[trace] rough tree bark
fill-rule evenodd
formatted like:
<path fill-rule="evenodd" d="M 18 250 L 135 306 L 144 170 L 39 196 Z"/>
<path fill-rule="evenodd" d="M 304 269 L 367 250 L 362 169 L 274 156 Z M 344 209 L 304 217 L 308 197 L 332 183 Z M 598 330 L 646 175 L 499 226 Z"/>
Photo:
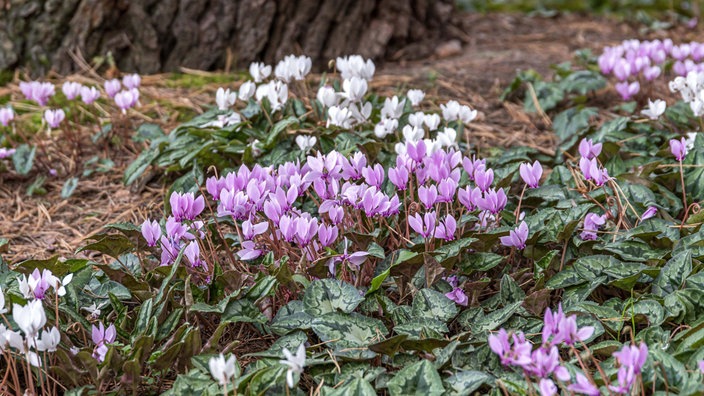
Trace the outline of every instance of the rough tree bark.
<path fill-rule="evenodd" d="M 35 75 L 45 73 L 52 68 L 63 75 L 78 69 L 70 53 L 76 53 L 89 60 L 110 52 L 121 70 L 148 73 L 176 70 L 182 67 L 206 70 L 225 67 L 229 52 L 234 65 L 244 66 L 255 60 L 272 63 L 290 53 L 305 54 L 312 57 L 316 65 L 323 65 L 335 56 L 353 54 L 379 59 L 402 53 L 406 56 L 424 57 L 430 54 L 440 38 L 447 37 L 454 10 L 452 0 L 38 0 L 0 0 L 0 70 L 25 66 Z"/>

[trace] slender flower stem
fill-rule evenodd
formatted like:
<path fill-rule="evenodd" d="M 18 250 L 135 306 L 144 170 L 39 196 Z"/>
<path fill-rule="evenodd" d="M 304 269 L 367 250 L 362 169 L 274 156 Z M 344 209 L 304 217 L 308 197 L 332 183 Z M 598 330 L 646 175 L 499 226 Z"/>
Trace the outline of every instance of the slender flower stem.
<path fill-rule="evenodd" d="M 682 195 L 683 207 L 686 212 L 688 205 L 687 206 L 686 192 L 684 179 L 683 168 L 683 163 L 681 159 L 679 162 L 680 176 L 682 191 Z"/>
<path fill-rule="evenodd" d="M 519 200 L 515 213 L 515 222 L 517 225 L 519 221 L 520 211 L 521 206 L 523 197 L 526 190 L 527 186 L 528 185 L 524 184 Z"/>

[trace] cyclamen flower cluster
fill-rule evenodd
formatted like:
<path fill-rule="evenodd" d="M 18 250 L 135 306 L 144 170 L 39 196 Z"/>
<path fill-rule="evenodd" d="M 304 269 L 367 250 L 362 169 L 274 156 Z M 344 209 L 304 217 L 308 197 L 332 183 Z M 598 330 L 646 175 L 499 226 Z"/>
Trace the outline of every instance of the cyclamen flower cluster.
<path fill-rule="evenodd" d="M 138 89 L 141 83 L 141 78 L 138 74 L 124 75 L 121 83 L 119 79 L 115 79 L 109 80 L 104 83 L 104 87 L 108 97 L 112 98 L 124 115 L 127 110 L 139 104 L 140 92 Z"/>
<path fill-rule="evenodd" d="M 36 367 L 42 366 L 39 352 L 55 352 L 61 340 L 59 330 L 55 327 L 44 329 L 47 320 L 42 301 L 45 292 L 54 278 L 50 271 L 44 270 L 43 276 L 39 275 L 39 280 L 31 281 L 36 293 L 40 294 L 41 298 L 34 299 L 34 292 L 27 293 L 20 278 L 20 290 L 29 298 L 33 298 L 25 305 L 13 304 L 12 317 L 19 328 L 18 332 L 9 328 L 0 323 L 0 352 L 12 348 L 23 354 L 29 363 Z M 0 314 L 6 313 L 5 302 L 5 297 L 0 287 Z M 54 287 L 61 283 L 53 283 Z M 65 283 L 71 281 L 69 277 Z M 27 284 L 25 277 L 25 285 Z"/>
<path fill-rule="evenodd" d="M 26 299 L 34 299 L 45 300 L 47 293 L 52 287 L 54 289 L 57 296 L 62 296 L 66 294 L 65 285 L 69 284 L 73 277 L 73 274 L 68 274 L 65 278 L 61 279 L 53 275 L 52 271 L 45 269 L 40 272 L 39 269 L 35 269 L 30 275 L 29 277 L 22 275 L 18 278 L 19 288 L 20 291 Z"/>
<path fill-rule="evenodd" d="M 19 85 L 20 90 L 27 100 L 34 101 L 41 106 L 46 106 L 51 96 L 55 95 L 55 87 L 53 83 L 36 81 L 26 82 L 22 81 Z"/>
<path fill-rule="evenodd" d="M 617 375 L 617 385 L 609 385 L 610 390 L 618 394 L 629 394 L 633 386 L 638 375 L 640 374 L 648 356 L 648 349 L 646 343 L 642 343 L 638 346 L 632 345 L 626 345 L 619 351 L 612 354 L 617 360 L 620 366 Z"/>
<path fill-rule="evenodd" d="M 490 349 L 498 355 L 503 365 L 517 367 L 523 371 L 524 375 L 538 379 L 538 385 L 541 396 L 558 395 L 558 388 L 555 381 L 567 384 L 566 389 L 577 394 L 596 396 L 601 394 L 599 389 L 588 376 L 578 371 L 573 379 L 569 372 L 562 364 L 559 351 L 561 345 L 573 347 L 579 342 L 586 342 L 593 334 L 595 329 L 591 326 L 578 327 L 575 315 L 566 316 L 560 305 L 554 314 L 549 308 L 545 311 L 542 333 L 542 343 L 536 350 L 521 331 L 510 335 L 502 327 L 497 334 L 490 335 L 488 341 Z M 613 354 L 620 364 L 616 385 L 608 385 L 611 391 L 620 394 L 628 394 L 632 388 L 636 379 L 647 359 L 648 350 L 645 344 L 638 346 L 626 346 L 620 351 Z"/>
<path fill-rule="evenodd" d="M 288 101 L 289 93 L 288 84 L 294 81 L 302 81 L 310 72 L 313 63 L 309 57 L 288 55 L 275 66 L 274 75 L 275 79 L 265 82 L 272 74 L 272 66 L 257 62 L 251 63 L 249 67 L 249 73 L 255 81 L 247 81 L 241 85 L 239 91 L 233 91 L 220 87 L 216 93 L 216 102 L 218 109 L 223 111 L 231 109 L 236 103 L 237 99 L 246 102 L 253 98 L 260 103 L 266 98 L 273 112 L 282 110 Z M 223 127 L 240 123 L 243 119 L 239 113 L 232 111 L 219 117 L 207 126 Z"/>
<path fill-rule="evenodd" d="M 158 242 L 161 249 L 161 266 L 173 264 L 182 249 L 184 249 L 184 255 L 191 268 L 200 268 L 207 271 L 206 262 L 201 258 L 199 240 L 206 236 L 202 230 L 204 223 L 196 219 L 201 213 L 206 205 L 202 196 L 195 197 L 193 193 L 185 193 L 173 192 L 170 198 L 171 214 L 165 222 L 165 232 L 162 236 L 162 229 L 158 222 L 147 220 L 141 226 L 142 234 L 150 247 L 156 246 Z"/>
<path fill-rule="evenodd" d="M 98 326 L 92 325 L 91 337 L 95 347 L 92 356 L 100 362 L 103 362 L 108 351 L 108 344 L 114 343 L 116 339 L 116 330 L 114 325 L 112 324 L 108 327 L 106 329 L 101 321 Z"/>
<path fill-rule="evenodd" d="M 603 75 L 613 74 L 619 82 L 614 86 L 624 100 L 628 100 L 640 91 L 640 80 L 652 81 L 661 75 L 665 63 L 670 60 L 674 60 L 672 71 L 681 77 L 692 71 L 704 71 L 704 44 L 696 42 L 684 43 L 676 46 L 671 39 L 649 41 L 625 40 L 620 45 L 612 47 L 606 47 L 598 59 L 598 64 Z M 631 78 L 637 80 L 629 82 Z"/>
<path fill-rule="evenodd" d="M 606 168 L 600 166 L 597 158 L 601 152 L 602 147 L 602 143 L 595 143 L 590 139 L 584 139 L 580 142 L 579 149 L 581 157 L 579 163 L 580 169 L 585 179 L 593 182 L 596 186 L 600 187 L 610 179 Z"/>
<path fill-rule="evenodd" d="M 696 117 L 700 117 L 704 115 L 704 70 L 699 70 L 695 71 L 689 71 L 685 77 L 680 76 L 669 82 L 670 91 L 674 93 L 679 92 L 684 102 L 689 104 L 692 111 Z"/>
<path fill-rule="evenodd" d="M 306 164 L 288 162 L 276 168 L 256 166 L 251 169 L 242 165 L 237 172 L 230 173 L 220 178 L 210 177 L 206 183 L 207 190 L 217 203 L 218 216 L 231 218 L 237 222 L 241 222 L 241 250 L 237 253 L 241 260 L 256 259 L 267 251 L 280 251 L 281 246 L 296 246 L 309 261 L 320 258 L 324 247 L 332 246 L 341 239 L 340 227 L 355 227 L 355 223 L 345 212 L 355 210 L 370 218 L 377 216 L 385 217 L 397 213 L 400 203 L 397 196 L 390 197 L 380 190 L 384 175 L 382 166 L 367 167 L 365 157 L 359 152 L 349 159 L 334 151 L 324 155 L 308 156 Z M 318 218 L 295 207 L 299 197 L 311 193 L 311 188 L 317 196 L 319 204 Z M 366 253 L 348 253 L 349 242 L 344 245 L 344 253 L 331 259 L 329 265 L 333 271 L 337 262 L 345 262 L 354 267 L 360 266 Z"/>

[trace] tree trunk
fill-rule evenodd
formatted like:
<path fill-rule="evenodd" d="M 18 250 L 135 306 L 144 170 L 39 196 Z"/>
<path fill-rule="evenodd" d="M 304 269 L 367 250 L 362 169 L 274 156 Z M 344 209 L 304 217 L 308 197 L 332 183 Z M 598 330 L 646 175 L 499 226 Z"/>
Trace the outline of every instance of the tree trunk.
<path fill-rule="evenodd" d="M 448 36 L 448 27 L 454 11 L 453 0 L 152 0 L 0 0 L 0 69 L 11 69 L 24 66 L 35 76 L 53 69 L 65 75 L 79 69 L 72 54 L 76 54 L 90 61 L 95 57 L 111 54 L 120 70 L 147 73 L 176 70 L 180 67 L 206 70 L 222 68 L 229 64 L 243 67 L 256 60 L 273 63 L 290 53 L 309 55 L 319 67 L 339 55 L 356 54 L 380 60 L 398 53 L 419 58 L 432 54 L 438 40 Z"/>

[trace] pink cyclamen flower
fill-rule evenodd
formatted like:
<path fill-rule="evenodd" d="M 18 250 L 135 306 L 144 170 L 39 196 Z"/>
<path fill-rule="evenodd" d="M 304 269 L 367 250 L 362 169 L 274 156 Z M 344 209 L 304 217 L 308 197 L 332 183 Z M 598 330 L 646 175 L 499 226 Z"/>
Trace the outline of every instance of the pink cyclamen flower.
<path fill-rule="evenodd" d="M 702 361 L 699 361 L 698 366 L 700 371 L 704 374 L 704 360 L 700 360 Z"/>
<path fill-rule="evenodd" d="M 100 362 L 104 361 L 108 349 L 107 345 L 115 342 L 116 338 L 116 330 L 113 324 L 112 324 L 106 329 L 101 321 L 98 326 L 92 325 L 92 340 L 96 345 L 92 356 Z"/>
<path fill-rule="evenodd" d="M 598 157 L 601 152 L 602 148 L 602 143 L 595 143 L 590 139 L 585 138 L 580 142 L 579 149 L 580 155 L 588 160 Z"/>
<path fill-rule="evenodd" d="M 468 158 L 469 157 L 464 157 L 462 161 L 462 165 L 464 169 L 467 173 L 470 181 L 474 181 L 474 175 L 476 170 L 480 167 L 486 167 L 486 161 L 483 159 L 477 159 L 473 155 L 472 159 Z"/>
<path fill-rule="evenodd" d="M 542 340 L 544 345 L 557 345 L 563 342 L 560 327 L 565 317 L 560 303 L 557 311 L 553 313 L 550 308 L 547 308 L 544 317 L 544 325 L 542 331 Z"/>
<path fill-rule="evenodd" d="M 421 163 L 426 156 L 427 152 L 426 144 L 425 144 L 424 140 L 420 140 L 416 143 L 406 142 L 406 151 L 408 155 L 411 159 L 417 163 Z"/>
<path fill-rule="evenodd" d="M 462 289 L 458 287 L 455 287 L 452 291 L 445 294 L 446 297 L 451 300 L 458 304 L 463 306 L 467 306 L 468 304 L 468 298 Z"/>
<path fill-rule="evenodd" d="M 658 212 L 658 208 L 655 206 L 651 206 L 647 208 L 647 209 L 641 216 L 641 221 L 654 217 L 657 213 Z"/>
<path fill-rule="evenodd" d="M 635 81 L 629 84 L 628 82 L 624 81 L 615 85 L 616 90 L 620 95 L 623 100 L 629 100 L 640 91 L 640 85 L 638 81 Z"/>
<path fill-rule="evenodd" d="M 576 318 L 576 314 L 562 319 L 560 326 L 560 336 L 559 336 L 566 345 L 575 345 L 576 343 L 585 341 L 592 336 L 595 330 L 593 326 L 584 326 L 580 328 L 577 327 Z"/>
<path fill-rule="evenodd" d="M 2 159 L 7 158 L 13 155 L 17 151 L 14 149 L 3 148 L 5 147 L 1 148 L 0 149 L 0 159 Z"/>
<path fill-rule="evenodd" d="M 44 118 L 48 124 L 52 128 L 57 128 L 64 119 L 66 115 L 62 109 L 50 110 L 52 109 L 47 109 L 44 113 Z"/>
<path fill-rule="evenodd" d="M 671 152 L 677 161 L 683 161 L 683 160 L 687 154 L 687 146 L 686 141 L 684 137 L 679 140 L 675 139 L 671 139 L 669 143 Z"/>
<path fill-rule="evenodd" d="M 361 264 L 365 261 L 369 252 L 361 251 L 353 253 L 348 253 L 349 242 L 346 237 L 344 240 L 344 249 L 343 254 L 332 258 L 328 261 L 328 266 L 330 273 L 334 275 L 337 263 L 342 263 L 346 262 L 354 268 L 359 268 Z"/>
<path fill-rule="evenodd" d="M 80 93 L 82 101 L 86 104 L 91 104 L 97 100 L 100 96 L 100 92 L 94 87 L 90 87 L 84 86 L 81 89 Z"/>
<path fill-rule="evenodd" d="M 658 66 L 650 66 L 652 67 L 647 67 L 643 72 L 643 74 L 647 81 L 651 81 L 658 77 L 661 73 L 661 68 Z"/>
<path fill-rule="evenodd" d="M 113 80 L 106 81 L 104 85 L 105 90 L 109 98 L 114 98 L 120 91 L 122 87 L 120 81 L 117 79 L 111 79 Z"/>
<path fill-rule="evenodd" d="M 610 179 L 608 172 L 605 168 L 600 168 L 596 158 L 589 160 L 585 157 L 581 157 L 579 164 L 585 180 L 592 180 L 597 186 L 601 186 Z"/>
<path fill-rule="evenodd" d="M 122 84 L 128 89 L 132 89 L 140 87 L 141 79 L 140 75 L 135 73 L 136 74 L 126 75 L 123 77 Z"/>
<path fill-rule="evenodd" d="M 613 355 L 618 361 L 620 365 L 633 369 L 635 374 L 640 374 L 648 356 L 648 348 L 645 343 L 641 343 L 639 346 L 631 345 L 626 345 L 619 351 L 613 353 Z"/>
<path fill-rule="evenodd" d="M 200 247 L 196 241 L 191 241 L 184 250 L 184 255 L 192 268 L 205 267 L 205 262 L 201 259 L 200 254 Z"/>
<path fill-rule="evenodd" d="M 436 222 L 436 216 L 435 212 L 427 212 L 422 218 L 420 212 L 408 217 L 408 222 L 412 229 L 419 234 L 424 238 L 427 238 L 434 235 L 435 228 Z"/>
<path fill-rule="evenodd" d="M 33 100 L 37 102 L 40 106 L 45 106 L 48 102 L 49 98 L 55 94 L 55 86 L 50 83 L 43 83 L 36 81 L 32 81 L 30 82 L 20 82 L 20 90 L 28 100 Z"/>
<path fill-rule="evenodd" d="M 590 396 L 599 396 L 601 393 L 596 385 L 595 385 L 587 379 L 587 377 L 580 373 L 576 373 L 576 383 L 570 384 L 567 388 L 568 390 L 575 393 Z"/>
<path fill-rule="evenodd" d="M 62 91 L 68 100 L 74 100 L 80 93 L 82 86 L 80 83 L 68 81 L 62 85 Z"/>
<path fill-rule="evenodd" d="M 523 220 L 518 227 L 513 230 L 511 230 L 509 236 L 500 237 L 500 240 L 503 245 L 509 247 L 515 247 L 519 249 L 524 249 L 526 246 L 526 242 L 528 237 L 529 231 L 527 224 Z"/>
<path fill-rule="evenodd" d="M 426 209 L 429 209 L 436 203 L 438 195 L 437 188 L 435 185 L 431 185 L 430 187 L 420 186 L 418 190 L 418 195 L 419 199 L 424 205 Z"/>
<path fill-rule="evenodd" d="M 543 172 L 542 166 L 537 160 L 532 164 L 521 164 L 519 168 L 519 172 L 521 177 L 526 184 L 531 188 L 535 188 L 539 187 L 539 183 Z"/>
<path fill-rule="evenodd" d="M 613 70 L 614 75 L 618 80 L 623 82 L 629 78 L 632 73 L 632 69 L 630 63 L 624 59 L 619 59 L 615 64 Z"/>
<path fill-rule="evenodd" d="M 126 110 L 134 106 L 138 102 L 139 96 L 137 90 L 123 90 L 116 94 L 114 97 L 115 104 L 120 108 L 123 113 L 126 113 Z"/>
<path fill-rule="evenodd" d="M 436 227 L 434 234 L 435 238 L 443 239 L 449 241 L 456 239 L 454 235 L 457 228 L 457 224 L 455 219 L 452 215 L 447 215 L 443 221 L 439 221 Z"/>
<path fill-rule="evenodd" d="M 151 222 L 149 220 L 145 220 L 141 227 L 141 232 L 144 238 L 147 242 L 148 246 L 152 247 L 156 245 L 161 236 L 161 228 L 157 221 L 155 220 Z"/>
<path fill-rule="evenodd" d="M 498 189 L 498 191 L 494 189 L 490 189 L 481 196 L 476 199 L 475 203 L 480 209 L 491 213 L 495 215 L 502 211 L 506 205 L 507 201 L 506 195 L 503 189 Z"/>
<path fill-rule="evenodd" d="M 512 334 L 513 346 L 505 329 L 501 328 L 497 334 L 491 334 L 488 339 L 490 349 L 500 357 L 501 363 L 505 366 L 513 365 L 514 366 L 524 366 L 530 364 L 532 360 L 531 355 L 532 346 L 525 338 L 524 333 Z"/>
<path fill-rule="evenodd" d="M 10 107 L 6 107 L 4 108 L 0 108 L 0 124 L 3 126 L 8 126 L 10 122 L 14 119 L 14 112 L 12 108 Z"/>
<path fill-rule="evenodd" d="M 317 233 L 320 244 L 325 247 L 332 245 L 336 240 L 338 236 L 339 232 L 337 225 L 326 226 L 325 224 L 320 224 Z"/>
<path fill-rule="evenodd" d="M 539 383 L 539 387 L 540 393 L 541 396 L 552 396 L 557 395 L 557 391 L 558 391 L 557 387 L 554 382 L 550 379 L 544 378 L 542 378 Z"/>
<path fill-rule="evenodd" d="M 404 167 L 391 167 L 388 172 L 388 177 L 392 184 L 398 189 L 402 191 L 406 190 L 408 186 L 409 176 L 408 170 Z"/>
<path fill-rule="evenodd" d="M 605 224 L 607 217 L 605 214 L 600 216 L 593 213 L 588 213 L 585 218 L 583 227 L 584 229 L 580 236 L 582 240 L 596 240 L 597 236 L 596 232 L 598 231 L 599 227 Z"/>
<path fill-rule="evenodd" d="M 175 220 L 179 222 L 185 219 L 190 220 L 194 220 L 203 210 L 206 205 L 202 196 L 195 197 L 193 193 L 183 193 L 173 192 L 169 201 L 171 206 L 171 210 Z"/>
<path fill-rule="evenodd" d="M 492 169 L 487 169 L 482 166 L 475 168 L 474 179 L 476 186 L 480 188 L 482 192 L 487 192 L 491 186 L 493 182 L 494 178 L 494 173 Z"/>
<path fill-rule="evenodd" d="M 249 260 L 253 260 L 259 257 L 263 252 L 254 241 L 242 241 L 241 245 L 243 249 L 239 250 L 237 254 L 240 259 L 245 261 Z"/>

